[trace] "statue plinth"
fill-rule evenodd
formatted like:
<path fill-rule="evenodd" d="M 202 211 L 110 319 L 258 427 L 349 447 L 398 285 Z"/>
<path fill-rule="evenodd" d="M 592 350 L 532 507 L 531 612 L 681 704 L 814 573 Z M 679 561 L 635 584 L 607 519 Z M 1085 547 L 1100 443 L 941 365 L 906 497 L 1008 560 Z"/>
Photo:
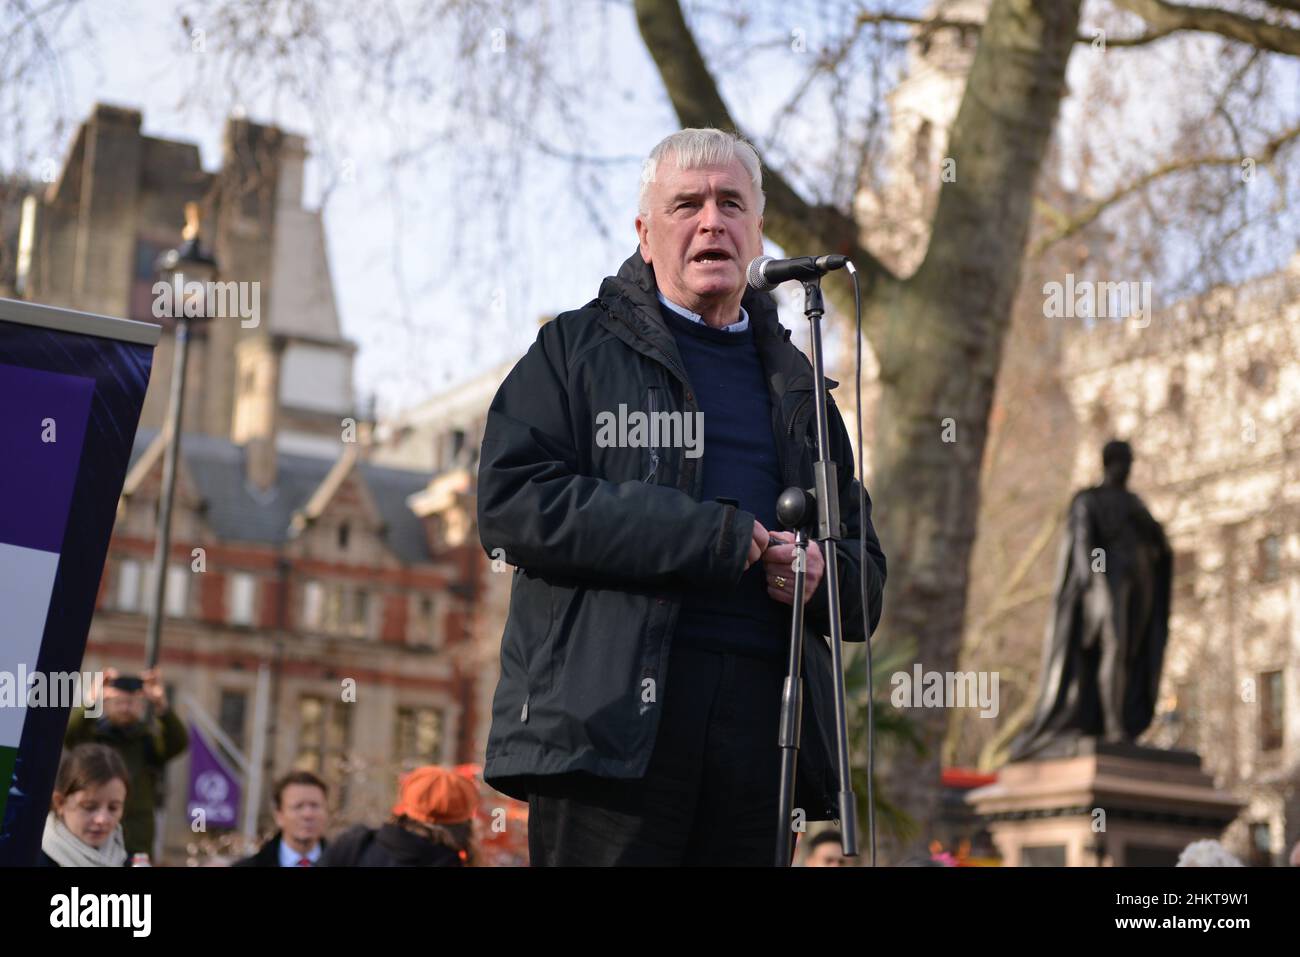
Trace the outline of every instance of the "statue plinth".
<path fill-rule="evenodd" d="M 986 822 L 1006 866 L 1172 866 L 1183 848 L 1195 839 L 1218 838 L 1244 805 L 1213 784 L 1195 752 L 1155 749 L 1128 743 L 1110 743 L 1090 736 L 1064 737 L 1028 759 L 1012 762 L 1001 769 L 996 783 L 972 791 L 965 799 Z"/>

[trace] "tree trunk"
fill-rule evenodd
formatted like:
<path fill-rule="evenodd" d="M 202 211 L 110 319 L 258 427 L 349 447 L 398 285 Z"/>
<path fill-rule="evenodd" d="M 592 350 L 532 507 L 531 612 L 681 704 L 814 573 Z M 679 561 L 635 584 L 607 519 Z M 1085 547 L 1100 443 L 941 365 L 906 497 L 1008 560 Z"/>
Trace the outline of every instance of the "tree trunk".
<path fill-rule="evenodd" d="M 886 309 L 881 341 L 873 343 L 881 362 L 881 401 L 877 416 L 874 486 L 875 521 L 889 565 L 881 641 L 910 643 L 925 671 L 953 672 L 958 665 L 971 552 L 975 536 L 981 465 L 994 389 L 1030 223 L 1033 189 L 1065 89 L 1065 71 L 1079 21 L 1079 0 L 1035 3 L 1030 0 L 994 0 L 985 23 L 963 100 L 951 133 L 949 153 L 956 163 L 956 180 L 942 186 L 926 259 Z M 885 770 L 891 796 L 922 825 L 916 840 L 890 856 L 923 853 L 938 810 L 941 742 L 951 713 L 946 708 L 908 709 L 929 749 L 927 756 Z"/>

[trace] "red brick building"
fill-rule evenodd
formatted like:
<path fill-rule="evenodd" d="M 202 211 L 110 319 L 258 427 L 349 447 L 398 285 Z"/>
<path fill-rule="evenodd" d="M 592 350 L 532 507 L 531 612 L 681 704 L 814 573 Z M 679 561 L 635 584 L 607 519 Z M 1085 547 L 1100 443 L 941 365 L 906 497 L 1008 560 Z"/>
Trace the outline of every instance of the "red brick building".
<path fill-rule="evenodd" d="M 508 575 L 492 575 L 473 528 L 472 482 L 479 439 L 463 432 L 455 461 L 378 464 L 369 417 L 358 408 L 351 377 L 357 345 L 341 336 L 321 214 L 302 206 L 303 165 L 308 151 L 302 138 L 240 118 L 228 123 L 219 170 L 205 171 L 195 146 L 142 135 L 142 117 L 134 110 L 99 105 L 77 132 L 58 178 L 23 203 L 24 242 L 16 290 L 30 300 L 149 321 L 153 260 L 161 249 L 177 244 L 186 201 L 205 209 L 203 234 L 216 256 L 219 279 L 257 285 L 262 312 L 256 325 L 216 321 L 198 326 L 190 360 L 160 662 L 176 709 L 186 720 L 206 720 L 263 776 L 262 819 L 266 824 L 271 780 L 294 766 L 318 771 L 332 784 L 336 825 L 386 816 L 401 769 L 423 763 L 482 764 Z M 83 668 L 142 668 L 164 448 L 162 435 L 174 340 L 166 318 L 108 556 Z M 167 769 L 166 858 L 175 863 L 196 839 L 186 815 L 189 759 L 183 755 Z"/>
<path fill-rule="evenodd" d="M 448 546 L 436 539 L 437 520 L 417 517 L 407 503 L 429 484 L 425 473 L 377 467 L 365 460 L 361 445 L 348 446 L 335 461 L 289 454 L 278 456 L 276 482 L 264 492 L 248 478 L 248 451 L 224 438 L 186 436 L 179 465 L 161 661 L 167 683 L 182 714 L 201 708 L 248 755 L 261 731 L 267 780 L 292 767 L 312 769 L 331 781 L 340 821 L 382 817 L 401 769 L 424 763 L 458 764 L 480 761 L 481 656 L 475 649 L 473 611 L 488 565 L 475 541 Z M 141 431 L 127 478 L 88 644 L 85 668 L 138 669 L 142 656 L 164 446 L 156 432 Z M 169 772 L 167 848 L 177 852 L 188 839 L 186 760 L 180 758 Z M 268 719 L 258 728 L 256 693 L 259 669 L 267 670 Z"/>

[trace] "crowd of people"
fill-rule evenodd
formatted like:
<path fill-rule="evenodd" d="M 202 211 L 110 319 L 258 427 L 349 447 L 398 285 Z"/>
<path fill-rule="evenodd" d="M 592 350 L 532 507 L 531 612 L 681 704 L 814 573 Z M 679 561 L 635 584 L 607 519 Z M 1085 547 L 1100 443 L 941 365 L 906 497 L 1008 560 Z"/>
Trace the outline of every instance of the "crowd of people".
<path fill-rule="evenodd" d="M 38 858 L 39 865 L 63 867 L 149 865 L 155 834 L 155 810 L 166 764 L 186 750 L 189 739 L 184 725 L 169 707 L 157 669 L 126 677 L 110 669 L 105 674 L 102 715 L 91 721 L 83 708 L 74 710 L 65 737 L 66 752 L 59 768 Z M 402 777 L 390 817 L 380 826 L 355 825 L 326 841 L 330 817 L 328 784 L 310 771 L 294 770 L 276 780 L 271 797 L 275 831 L 252 855 L 225 863 L 239 867 L 453 867 L 475 865 L 474 821 L 480 798 L 475 783 L 452 769 L 431 765 L 415 769 Z M 827 828 L 798 841 L 802 867 L 853 866 L 854 860 L 842 856 L 839 831 Z M 1187 847 L 1178 866 L 1241 866 L 1217 841 L 1199 841 Z M 1292 866 L 1300 866 L 1299 843 L 1290 854 Z M 93 710 L 93 695 L 86 706 Z"/>
<path fill-rule="evenodd" d="M 85 708 L 74 709 L 65 736 L 65 753 L 59 768 L 37 864 L 58 867 L 112 867 L 150 865 L 165 766 L 189 747 L 186 727 L 169 706 L 159 670 L 153 668 L 136 677 L 106 669 L 101 716 L 91 719 L 96 695 L 89 691 Z M 476 783 L 452 769 L 429 764 L 403 775 L 389 818 L 379 826 L 355 825 L 326 840 L 330 820 L 328 783 L 310 771 L 292 770 L 275 781 L 271 797 L 275 832 L 248 857 L 222 862 L 237 867 L 473 866 L 478 863 L 474 841 L 474 822 L 480 798 Z M 839 833 L 828 829 L 799 842 L 803 866 L 850 866 L 853 862 L 841 854 Z"/>
<path fill-rule="evenodd" d="M 66 752 L 60 766 L 42 840 L 40 863 L 57 866 L 116 866 L 148 863 L 155 839 L 155 810 L 160 802 L 165 765 L 188 748 L 188 731 L 169 706 L 159 669 L 150 669 L 137 676 L 120 674 L 116 669 L 105 669 L 99 716 L 91 718 L 98 697 L 96 688 L 87 688 L 85 706 L 72 709 L 64 740 Z"/>

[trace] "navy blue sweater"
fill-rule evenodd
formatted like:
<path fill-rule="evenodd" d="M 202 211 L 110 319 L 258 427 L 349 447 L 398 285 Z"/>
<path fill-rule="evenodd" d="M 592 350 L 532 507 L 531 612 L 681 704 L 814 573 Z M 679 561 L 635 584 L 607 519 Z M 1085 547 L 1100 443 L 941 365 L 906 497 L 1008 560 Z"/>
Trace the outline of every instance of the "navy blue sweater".
<path fill-rule="evenodd" d="M 703 485 L 700 501 L 711 501 L 719 497 L 737 500 L 743 510 L 753 513 L 767 530 L 779 529 L 775 512 L 777 500 L 784 488 L 771 423 L 771 402 L 751 327 L 743 332 L 730 332 L 691 321 L 661 304 L 661 314 L 674 336 L 703 418 Z M 687 591 L 673 641 L 704 649 L 745 654 L 780 662 L 785 660 L 789 639 L 785 607 L 768 597 L 762 561 L 748 568 L 735 588 Z"/>

